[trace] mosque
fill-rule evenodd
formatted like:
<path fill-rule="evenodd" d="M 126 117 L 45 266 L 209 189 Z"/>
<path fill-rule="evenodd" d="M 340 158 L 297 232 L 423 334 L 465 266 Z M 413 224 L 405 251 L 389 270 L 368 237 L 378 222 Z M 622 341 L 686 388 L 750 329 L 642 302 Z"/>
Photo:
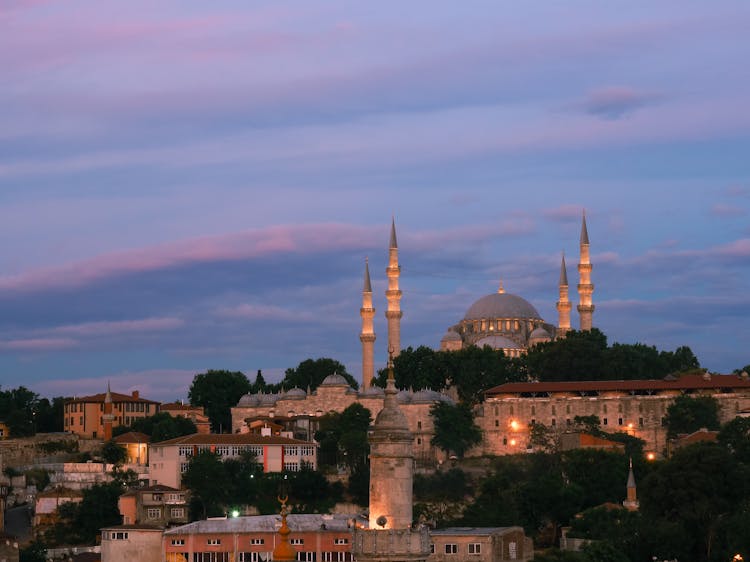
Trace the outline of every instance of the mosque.
<path fill-rule="evenodd" d="M 563 337 L 571 329 L 570 314 L 572 306 L 569 299 L 569 289 L 566 262 L 562 256 L 559 283 L 559 299 L 556 305 L 558 312 L 558 326 L 546 322 L 531 303 L 517 295 L 506 293 L 501 282 L 497 292 L 484 296 L 471 305 L 461 321 L 449 328 L 440 343 L 440 350 L 458 350 L 471 345 L 482 347 L 487 345 L 495 349 L 502 349 L 507 356 L 518 357 L 533 345 Z M 594 308 L 592 301 L 594 286 L 591 282 L 591 269 L 588 232 L 584 213 L 580 238 L 579 282 L 578 286 L 580 325 L 580 330 L 591 330 Z"/>

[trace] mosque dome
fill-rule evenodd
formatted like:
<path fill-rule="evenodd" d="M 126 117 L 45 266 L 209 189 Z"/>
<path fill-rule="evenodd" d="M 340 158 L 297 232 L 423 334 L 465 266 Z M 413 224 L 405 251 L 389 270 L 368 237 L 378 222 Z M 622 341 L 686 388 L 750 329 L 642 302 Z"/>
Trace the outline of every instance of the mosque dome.
<path fill-rule="evenodd" d="M 349 387 L 350 385 L 346 378 L 341 375 L 337 373 L 332 374 L 327 376 L 322 382 L 319 386 L 345 386 Z"/>
<path fill-rule="evenodd" d="M 541 320 L 541 317 L 533 305 L 523 298 L 513 294 L 502 292 L 498 292 L 483 297 L 474 302 L 469 308 L 464 316 L 464 320 L 477 320 L 491 318 L 513 318 L 536 319 Z"/>
<path fill-rule="evenodd" d="M 382 398 L 384 395 L 384 389 L 376 386 L 372 386 L 360 392 L 360 396 L 364 398 Z"/>
<path fill-rule="evenodd" d="M 239 401 L 237 405 L 239 407 L 253 407 L 258 405 L 259 401 L 259 396 L 256 394 L 249 394 L 249 393 L 242 396 Z"/>
<path fill-rule="evenodd" d="M 529 336 L 530 340 L 550 340 L 551 336 L 547 330 L 540 326 L 533 330 Z"/>
<path fill-rule="evenodd" d="M 423 389 L 412 394 L 411 401 L 412 404 L 430 404 L 438 402 L 443 402 L 448 397 L 434 390 L 428 389 Z"/>
<path fill-rule="evenodd" d="M 461 341 L 461 336 L 456 331 L 452 329 L 448 329 L 446 333 L 443 337 L 441 341 L 443 342 L 452 341 Z"/>
<path fill-rule="evenodd" d="M 274 393 L 269 394 L 262 394 L 259 399 L 259 404 L 257 405 L 264 406 L 268 406 L 275 405 L 278 399 L 279 399 L 279 395 Z"/>
<path fill-rule="evenodd" d="M 411 403 L 412 399 L 412 392 L 408 390 L 400 390 L 397 395 L 397 399 L 399 404 L 407 404 Z"/>
<path fill-rule="evenodd" d="M 292 400 L 303 400 L 306 398 L 307 394 L 305 391 L 297 387 L 295 387 L 284 393 L 283 399 Z"/>

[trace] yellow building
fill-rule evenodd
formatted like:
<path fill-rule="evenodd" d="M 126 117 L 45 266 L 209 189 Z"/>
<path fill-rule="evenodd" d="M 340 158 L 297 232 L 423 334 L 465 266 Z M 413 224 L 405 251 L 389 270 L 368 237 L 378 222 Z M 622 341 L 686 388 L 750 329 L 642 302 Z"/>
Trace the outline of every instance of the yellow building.
<path fill-rule="evenodd" d="M 64 409 L 64 419 L 63 426 L 65 431 L 87 438 L 105 438 L 105 403 L 108 393 L 111 397 L 112 411 L 112 427 L 123 425 L 131 425 L 136 419 L 152 416 L 159 412 L 159 402 L 141 398 L 138 391 L 134 391 L 129 395 L 122 394 L 109 392 L 65 400 Z"/>

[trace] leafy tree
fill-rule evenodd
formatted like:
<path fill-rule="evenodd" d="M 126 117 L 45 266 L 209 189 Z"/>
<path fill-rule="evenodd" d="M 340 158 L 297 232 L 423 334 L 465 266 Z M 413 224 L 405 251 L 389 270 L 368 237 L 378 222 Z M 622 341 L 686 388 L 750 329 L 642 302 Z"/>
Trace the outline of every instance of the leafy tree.
<path fill-rule="evenodd" d="M 625 494 L 625 486 L 628 474 L 628 459 L 621 453 L 592 449 L 575 449 L 562 453 L 562 464 L 564 473 L 571 484 L 577 484 L 583 492 L 582 501 L 584 506 L 596 506 L 606 502 L 619 503 Z"/>
<path fill-rule="evenodd" d="M 667 409 L 666 421 L 668 438 L 673 438 L 682 433 L 691 433 L 705 427 L 710 430 L 718 430 L 720 425 L 719 418 L 719 405 L 716 399 L 710 396 L 699 396 L 694 398 L 687 395 L 682 395 L 677 397 Z"/>
<path fill-rule="evenodd" d="M 149 436 L 152 442 L 158 442 L 186 435 L 190 435 L 196 433 L 197 429 L 193 421 L 187 418 L 180 416 L 173 416 L 165 412 L 161 412 L 151 416 L 142 418 L 138 418 L 129 426 L 119 426 L 113 429 L 113 434 L 118 435 L 131 431 L 135 431 L 143 433 Z"/>
<path fill-rule="evenodd" d="M 124 463 L 127 458 L 127 454 L 126 449 L 113 441 L 112 439 L 104 443 L 99 450 L 99 454 L 105 462 L 117 465 Z"/>
<path fill-rule="evenodd" d="M 246 376 L 241 372 L 237 371 L 233 372 L 220 370 L 210 370 L 205 373 L 197 374 L 193 379 L 188 396 L 192 406 L 202 406 L 210 420 L 213 432 L 231 431 L 231 407 L 235 406 L 241 397 L 250 391 L 250 384 Z"/>
<path fill-rule="evenodd" d="M 415 349 L 412 347 L 408 347 L 392 360 L 396 387 L 403 389 L 423 389 L 442 390 L 446 385 L 446 378 L 445 365 L 441 353 L 426 346 L 420 346 Z M 380 369 L 373 382 L 378 386 L 385 387 L 388 373 L 386 369 Z"/>
<path fill-rule="evenodd" d="M 616 547 L 607 541 L 596 541 L 586 545 L 582 548 L 583 562 L 630 562 L 630 559 Z"/>
<path fill-rule="evenodd" d="M 445 451 L 455 453 L 459 458 L 463 458 L 465 452 L 473 446 L 481 442 L 482 436 L 480 428 L 475 424 L 473 414 L 469 405 L 464 403 L 453 405 L 446 402 L 438 402 L 431 407 L 430 412 L 434 419 L 435 433 L 431 440 L 431 444 L 439 447 Z"/>
<path fill-rule="evenodd" d="M 44 491 L 50 483 L 51 480 L 49 471 L 43 468 L 33 468 L 28 470 L 24 473 L 26 477 L 27 484 L 33 484 L 39 492 Z"/>
<path fill-rule="evenodd" d="M 230 481 L 227 469 L 219 454 L 205 450 L 199 452 L 190 459 L 187 469 L 182 475 L 182 485 L 190 491 L 192 519 L 204 519 L 209 516 L 217 516 L 224 513 L 224 507 L 230 498 L 230 487 L 226 484 Z"/>
<path fill-rule="evenodd" d="M 35 420 L 37 432 L 43 433 L 62 432 L 63 430 L 64 407 L 65 397 L 54 397 L 51 402 L 46 397 L 39 400 L 36 406 L 36 413 Z"/>
<path fill-rule="evenodd" d="M 333 466 L 344 464 L 353 470 L 361 467 L 367 464 L 367 456 L 369 452 L 369 446 L 367 438 L 367 432 L 372 420 L 371 412 L 359 403 L 353 403 L 340 413 L 331 412 L 321 417 L 319 421 L 319 428 L 314 437 L 320 443 L 319 462 L 320 466 Z"/>
<path fill-rule="evenodd" d="M 120 524 L 121 518 L 118 507 L 118 500 L 123 491 L 121 484 L 117 481 L 108 483 L 99 483 L 83 490 L 83 497 L 80 503 L 65 502 L 58 509 L 59 521 L 45 536 L 46 541 L 55 544 L 93 544 L 101 528 L 107 526 Z"/>
<path fill-rule="evenodd" d="M 572 330 L 563 338 L 538 344 L 529 349 L 525 359 L 529 375 L 533 378 L 544 381 L 582 380 L 601 377 L 604 363 L 604 354 L 607 348 L 607 337 L 599 330 L 594 328 L 589 331 L 580 331 Z"/>
<path fill-rule="evenodd" d="M 344 377 L 351 386 L 356 389 L 358 388 L 358 383 L 347 371 L 344 365 L 335 359 L 327 358 L 320 358 L 316 359 L 307 359 L 303 361 L 295 368 L 290 368 L 285 371 L 285 376 L 281 384 L 285 388 L 299 387 L 298 388 L 314 390 L 320 385 L 327 376 L 336 373 Z"/>
<path fill-rule="evenodd" d="M 471 490 L 470 482 L 465 472 L 458 468 L 453 468 L 445 472 L 438 471 L 432 475 L 426 475 L 416 474 L 414 477 L 414 496 L 417 501 L 450 501 L 457 502 L 462 500 L 468 495 Z"/>
<path fill-rule="evenodd" d="M 729 559 L 730 553 L 726 551 L 728 517 L 741 511 L 750 498 L 750 468 L 738 462 L 726 448 L 716 443 L 700 443 L 679 450 L 666 462 L 642 481 L 640 488 L 641 508 L 645 516 L 655 521 L 678 522 L 685 532 L 682 548 L 687 553 L 679 558 L 698 562 L 716 559 Z"/>
<path fill-rule="evenodd" d="M 730 450 L 740 462 L 750 466 L 750 418 L 745 418 L 737 417 L 724 425 L 721 429 L 718 436 L 718 441 Z"/>

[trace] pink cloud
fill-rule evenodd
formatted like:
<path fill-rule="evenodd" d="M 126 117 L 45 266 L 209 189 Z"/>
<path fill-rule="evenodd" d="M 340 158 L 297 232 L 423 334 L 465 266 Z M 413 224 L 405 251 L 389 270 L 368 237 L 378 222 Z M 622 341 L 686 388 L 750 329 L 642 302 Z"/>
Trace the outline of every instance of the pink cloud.
<path fill-rule="evenodd" d="M 0 350 L 39 352 L 54 351 L 74 348 L 78 346 L 78 341 L 70 338 L 30 338 L 26 339 L 17 339 L 0 341 Z"/>
<path fill-rule="evenodd" d="M 88 322 L 79 324 L 60 326 L 49 330 L 54 333 L 88 337 L 95 336 L 103 336 L 160 331 L 169 331 L 184 325 L 184 320 L 177 318 L 162 317 L 164 318 L 149 318 L 133 320 Z"/>
<path fill-rule="evenodd" d="M 746 215 L 748 213 L 745 209 L 732 205 L 720 203 L 715 203 L 712 207 L 710 211 L 712 215 L 720 217 L 737 217 Z"/>
<path fill-rule="evenodd" d="M 217 316 L 228 318 L 260 320 L 291 321 L 320 321 L 319 317 L 313 314 L 302 312 L 298 310 L 290 310 L 279 306 L 258 304 L 243 303 L 233 307 L 223 307 L 216 311 Z"/>

